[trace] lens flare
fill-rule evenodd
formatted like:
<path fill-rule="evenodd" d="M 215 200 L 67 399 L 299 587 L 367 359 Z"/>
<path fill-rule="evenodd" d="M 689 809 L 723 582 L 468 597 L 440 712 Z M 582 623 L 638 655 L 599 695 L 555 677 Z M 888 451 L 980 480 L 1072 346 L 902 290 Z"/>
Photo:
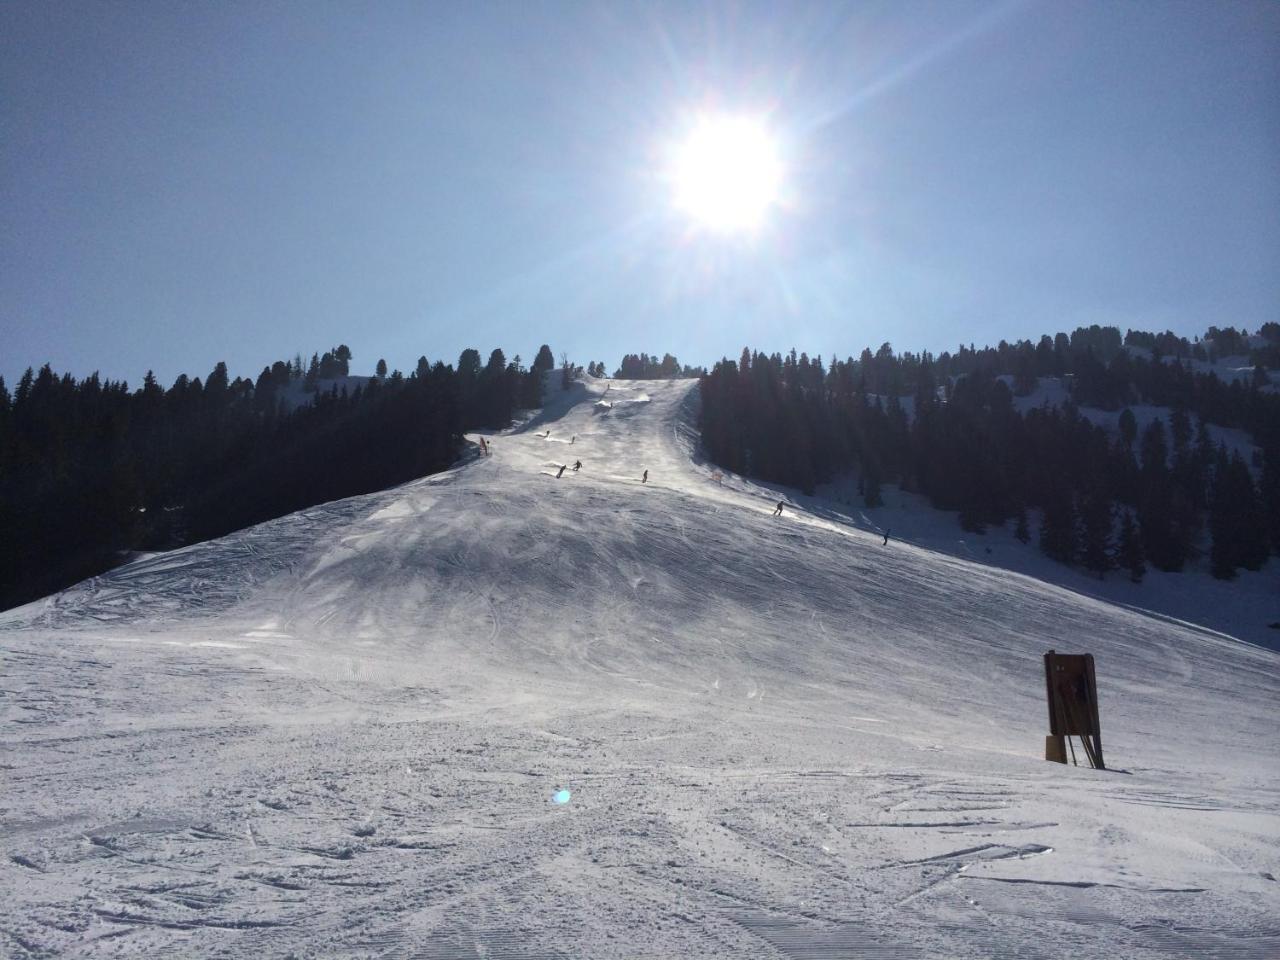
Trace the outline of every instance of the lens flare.
<path fill-rule="evenodd" d="M 567 789 L 560 789 L 553 794 L 552 798 L 552 802 L 559 805 L 568 804 L 571 798 L 571 792 Z"/>

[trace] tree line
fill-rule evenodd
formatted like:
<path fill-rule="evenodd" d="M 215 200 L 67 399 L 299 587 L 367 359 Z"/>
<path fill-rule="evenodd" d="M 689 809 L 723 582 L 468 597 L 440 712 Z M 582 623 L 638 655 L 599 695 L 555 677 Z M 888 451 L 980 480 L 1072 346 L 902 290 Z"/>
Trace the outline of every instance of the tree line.
<path fill-rule="evenodd" d="M 1148 565 L 1176 572 L 1201 552 L 1206 532 L 1211 571 L 1228 579 L 1240 568 L 1257 570 L 1280 545 L 1280 399 L 1261 367 L 1244 382 L 1225 382 L 1212 373 L 1193 370 L 1196 348 L 1222 340 L 1221 335 L 1191 344 L 1171 334 L 1153 335 L 1096 326 L 1033 341 L 940 354 L 896 354 L 888 344 L 845 361 L 744 351 L 738 361 L 723 360 L 701 379 L 701 430 L 709 456 L 718 466 L 813 493 L 816 484 L 855 470 L 866 505 L 880 505 L 884 483 L 924 494 L 936 508 L 958 511 L 960 526 L 975 533 L 1010 521 L 1024 543 L 1032 537 L 1028 510 L 1039 511 L 1038 545 L 1047 556 L 1101 574 L 1120 567 L 1140 581 Z M 1014 397 L 1030 395 L 1045 378 L 1058 378 L 1066 393 L 1064 403 L 1035 405 L 1020 413 Z M 1249 459 L 1213 440 L 1209 425 L 1247 430 L 1257 448 Z M 1141 404 L 1171 408 L 1168 418 L 1153 417 L 1141 428 L 1131 407 Z M 1083 406 L 1118 412 L 1114 433 L 1081 412 Z M 1263 330 L 1267 342 L 1280 342 L 1280 329 Z"/>
<path fill-rule="evenodd" d="M 646 353 L 625 355 L 613 376 L 619 379 L 629 379 L 652 380 L 701 377 L 706 374 L 705 368 L 682 365 L 674 355 L 666 352 L 660 360 L 656 355 L 651 356 Z M 602 362 L 597 365 L 598 376 L 605 376 L 605 368 Z"/>
<path fill-rule="evenodd" d="M 543 344 L 530 368 L 494 349 L 485 364 L 476 349 L 463 350 L 456 367 L 421 357 L 412 373 L 393 372 L 347 381 L 351 352 L 344 344 L 314 358 L 305 371 L 300 357 L 268 365 L 256 378 L 230 378 L 225 363 L 218 363 L 204 380 L 181 375 L 166 390 L 149 371 L 138 389 L 93 375 L 80 379 L 50 369 L 27 370 L 12 393 L 0 377 L 0 610 L 34 599 L 111 568 L 131 551 L 169 549 L 214 537 L 321 502 L 373 491 L 450 467 L 459 455 L 465 430 L 507 427 L 518 408 L 540 407 L 544 376 L 556 366 L 550 348 Z"/>

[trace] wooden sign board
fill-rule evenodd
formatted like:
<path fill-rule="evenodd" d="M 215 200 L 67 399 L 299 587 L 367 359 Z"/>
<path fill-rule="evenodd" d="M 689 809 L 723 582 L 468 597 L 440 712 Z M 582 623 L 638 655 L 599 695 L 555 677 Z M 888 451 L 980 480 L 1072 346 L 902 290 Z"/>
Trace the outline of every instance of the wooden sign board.
<path fill-rule="evenodd" d="M 1061 744 L 1062 738 L 1079 737 L 1092 767 L 1104 769 L 1094 663 L 1092 655 L 1058 654 L 1051 650 L 1044 657 L 1046 686 L 1051 738 Z"/>

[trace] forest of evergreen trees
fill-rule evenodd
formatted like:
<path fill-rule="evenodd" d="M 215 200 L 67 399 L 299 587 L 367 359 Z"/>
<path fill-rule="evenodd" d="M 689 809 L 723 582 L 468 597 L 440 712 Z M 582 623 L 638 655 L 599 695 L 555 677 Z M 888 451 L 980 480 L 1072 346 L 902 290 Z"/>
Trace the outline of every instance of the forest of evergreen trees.
<path fill-rule="evenodd" d="M 343 345 L 314 358 L 304 371 L 301 358 L 273 363 L 256 378 L 230 378 L 222 362 L 203 380 L 182 375 L 166 390 L 149 373 L 136 391 L 125 383 L 55 374 L 48 366 L 26 372 L 12 394 L 0 377 L 0 610 L 36 598 L 113 567 L 130 551 L 173 548 L 213 537 L 321 502 L 373 491 L 446 468 L 457 459 L 466 429 L 506 427 L 516 408 L 540 407 L 543 376 L 556 365 L 549 347 L 543 344 L 529 370 L 495 349 L 485 364 L 475 349 L 464 350 L 456 367 L 422 357 L 408 377 L 379 361 L 379 375 L 346 389 L 351 351 Z"/>
<path fill-rule="evenodd" d="M 931 355 L 894 352 L 888 344 L 844 361 L 744 351 L 739 361 L 721 361 L 711 372 L 680 365 L 674 356 L 626 355 L 614 376 L 641 379 L 701 376 L 703 441 L 713 461 L 729 469 L 811 492 L 816 484 L 855 470 L 867 505 L 878 505 L 885 482 L 925 494 L 936 507 L 956 511 L 968 531 L 1009 522 L 1024 542 L 1032 536 L 1027 511 L 1039 512 L 1038 546 L 1051 557 L 1102 574 L 1119 567 L 1137 581 L 1148 565 L 1175 572 L 1206 549 L 1215 577 L 1260 567 L 1280 545 L 1280 395 L 1266 387 L 1268 369 L 1280 368 L 1280 326 L 1271 322 L 1250 339 L 1240 330 L 1211 328 L 1204 340 L 1094 326 L 1031 341 Z M 464 430 L 506 426 L 517 408 L 539 407 L 544 376 L 557 365 L 546 344 L 528 369 L 494 349 L 486 363 L 473 348 L 462 352 L 456 367 L 422 358 L 408 376 L 377 362 L 377 376 L 348 380 L 352 352 L 343 344 L 310 360 L 277 361 L 255 378 L 231 378 L 222 362 L 203 380 L 180 375 L 166 390 L 149 373 L 140 386 L 29 369 L 12 392 L 0 377 L 0 610 L 109 569 L 134 550 L 173 549 L 315 504 L 375 490 L 446 468 L 458 458 Z M 1044 378 L 1061 378 L 1068 401 L 1018 412 L 1013 398 L 1030 394 Z M 1257 368 L 1246 380 L 1227 382 L 1193 365 L 1241 355 Z M 1247 431 L 1258 449 L 1249 461 L 1213 441 L 1208 424 Z M 1111 434 L 1080 413 L 1081 406 L 1119 412 L 1119 429 Z M 1130 405 L 1169 407 L 1171 414 L 1140 429 Z M 562 358 L 564 385 L 577 369 Z M 593 362 L 586 372 L 604 377 L 605 364 Z"/>
<path fill-rule="evenodd" d="M 1267 388 L 1266 366 L 1279 366 L 1280 324 L 1260 329 L 1261 345 L 1251 346 L 1243 331 L 1211 329 L 1204 341 L 1099 327 L 977 350 L 971 346 L 938 355 L 894 353 L 889 344 L 844 361 L 744 351 L 739 361 L 724 360 L 701 380 L 703 441 L 712 460 L 724 468 L 809 491 L 843 471 L 856 471 L 867 506 L 878 506 L 887 481 L 924 494 L 937 508 L 958 511 L 961 526 L 976 533 L 1011 520 L 1020 540 L 1031 539 L 1027 510 L 1040 511 L 1039 546 L 1050 557 L 1103 575 L 1116 567 L 1140 581 L 1147 565 L 1178 572 L 1208 544 L 1211 571 L 1228 579 L 1241 567 L 1256 571 L 1280 545 L 1280 395 Z M 1223 356 L 1244 356 L 1257 367 L 1246 382 L 1225 382 L 1212 372 L 1194 372 L 1191 360 L 1211 361 Z M 1017 412 L 1013 397 L 1031 395 L 1042 378 L 1062 378 L 1068 401 Z M 1208 424 L 1245 430 L 1260 449 L 1249 460 L 1213 441 Z M 1082 416 L 1080 406 L 1120 412 L 1116 436 Z M 1140 431 L 1130 405 L 1170 407 L 1168 425 L 1158 417 Z"/>
<path fill-rule="evenodd" d="M 656 356 L 641 353 L 624 355 L 620 365 L 613 375 L 616 378 L 625 379 L 651 380 L 700 377 L 706 374 L 705 368 L 701 367 L 682 366 L 674 355 L 667 353 L 660 359 Z M 597 365 L 597 376 L 605 376 L 605 368 L 602 362 Z"/>

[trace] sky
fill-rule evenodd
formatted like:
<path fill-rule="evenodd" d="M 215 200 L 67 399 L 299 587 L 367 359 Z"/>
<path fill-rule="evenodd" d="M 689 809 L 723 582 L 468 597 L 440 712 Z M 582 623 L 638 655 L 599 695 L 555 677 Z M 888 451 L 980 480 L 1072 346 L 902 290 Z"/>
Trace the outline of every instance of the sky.
<path fill-rule="evenodd" d="M 1211 325 L 1255 327 L 1280 318 L 1280 4 L 1269 2 L 1112 2 L 596 3 L 60 3 L 9 1 L 0 7 L 0 373 L 12 384 L 28 365 L 139 382 L 149 368 L 165 383 L 226 361 L 233 375 L 255 376 L 269 362 L 349 344 L 354 373 L 371 373 L 379 357 L 407 372 L 421 355 L 452 363 L 467 346 L 531 360 L 542 342 L 582 364 L 646 350 L 702 365 L 751 348 L 846 356 L 885 342 L 918 352 L 1025 338 L 1095 323 L 1196 335 Z M 700 117 L 748 117 L 773 139 L 781 174 L 776 199 L 752 230 L 723 232 L 694 221 L 675 201 L 671 156 Z"/>

